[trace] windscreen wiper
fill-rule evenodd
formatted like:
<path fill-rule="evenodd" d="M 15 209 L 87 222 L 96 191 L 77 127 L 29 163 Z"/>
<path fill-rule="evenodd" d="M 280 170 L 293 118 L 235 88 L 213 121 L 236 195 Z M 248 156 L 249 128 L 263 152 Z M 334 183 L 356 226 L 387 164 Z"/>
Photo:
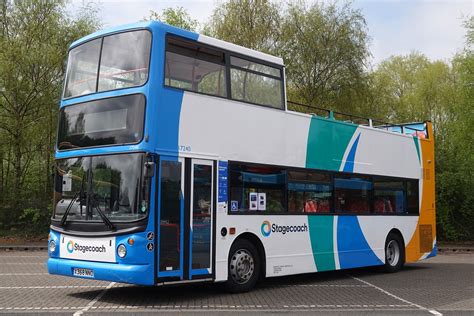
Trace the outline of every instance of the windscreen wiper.
<path fill-rule="evenodd" d="M 61 220 L 60 225 L 63 226 L 65 225 L 67 218 L 69 213 L 72 208 L 72 206 L 79 197 L 80 204 L 81 203 L 82 203 L 83 187 L 85 173 L 84 173 L 81 180 L 81 187 L 80 191 L 76 193 L 68 205 L 65 212 L 62 217 Z M 82 204 L 81 205 L 81 216 L 82 214 Z"/>
<path fill-rule="evenodd" d="M 78 197 L 80 193 L 78 191 L 71 200 L 67 207 L 65 212 L 64 213 L 61 219 L 60 225 L 63 226 L 65 225 L 66 221 L 67 218 L 69 213 L 72 208 L 73 203 L 74 204 Z"/>
<path fill-rule="evenodd" d="M 97 211 L 99 215 L 104 223 L 110 230 L 115 231 L 116 229 L 114 225 L 113 224 L 102 211 L 99 205 L 99 202 L 94 195 L 95 194 L 91 194 L 90 198 L 92 198 L 91 205 L 91 207 L 94 207 Z"/>

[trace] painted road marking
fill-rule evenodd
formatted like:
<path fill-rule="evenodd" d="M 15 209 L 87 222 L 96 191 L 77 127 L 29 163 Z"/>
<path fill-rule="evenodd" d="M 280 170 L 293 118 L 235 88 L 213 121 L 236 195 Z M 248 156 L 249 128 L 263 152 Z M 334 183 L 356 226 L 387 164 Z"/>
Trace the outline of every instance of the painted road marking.
<path fill-rule="evenodd" d="M 293 286 L 300 287 L 349 287 L 362 288 L 371 287 L 368 285 L 356 285 L 350 284 L 352 285 L 336 284 L 302 284 L 298 285 L 283 285 L 286 287 L 295 287 Z"/>
<path fill-rule="evenodd" d="M 46 259 L 49 257 L 47 256 L 34 256 L 27 255 L 23 256 L 6 256 L 3 258 L 41 258 Z"/>
<path fill-rule="evenodd" d="M 85 308 L 83 307 L 64 307 L 56 306 L 54 307 L 0 307 L 0 310 L 75 310 Z"/>
<path fill-rule="evenodd" d="M 412 302 L 397 296 L 373 284 L 356 277 L 349 275 L 352 278 L 356 280 L 372 287 L 387 295 L 405 303 L 409 304 L 412 306 L 416 307 L 421 310 L 424 310 L 434 315 L 441 315 L 443 314 L 433 309 L 428 308 Z"/>
<path fill-rule="evenodd" d="M 79 285 L 71 286 L 73 285 L 69 286 L 20 286 L 4 287 L 0 287 L 0 290 L 15 289 L 59 289 L 78 288 L 107 288 L 107 286 L 95 285 L 97 286 L 91 285 Z"/>
<path fill-rule="evenodd" d="M 1 262 L 0 264 L 3 265 L 44 265 L 47 263 L 43 261 L 42 262 L 26 263 L 5 263 Z"/>
<path fill-rule="evenodd" d="M 98 301 L 104 296 L 106 292 L 116 284 L 116 282 L 111 282 L 111 283 L 107 285 L 107 287 L 100 292 L 88 305 L 82 309 L 81 310 L 74 313 L 73 316 L 79 316 L 86 312 Z"/>
<path fill-rule="evenodd" d="M 23 276 L 40 275 L 48 275 L 48 273 L 0 273 L 0 276 Z"/>
<path fill-rule="evenodd" d="M 91 306 L 88 308 L 93 310 L 102 309 L 145 309 L 170 310 L 177 309 L 182 310 L 205 309 L 215 308 L 216 309 L 230 309 L 246 311 L 247 310 L 256 309 L 261 310 L 261 309 L 274 311 L 298 308 L 303 309 L 325 309 L 330 308 L 338 310 L 344 308 L 381 308 L 393 310 L 395 308 L 400 308 L 413 307 L 413 305 L 391 304 L 386 305 L 382 304 L 373 305 L 371 304 L 351 305 L 345 304 L 329 304 L 321 305 L 317 304 L 311 305 L 285 305 L 275 308 L 271 308 L 267 305 L 211 305 L 149 305 L 145 306 L 135 305 L 119 305 L 97 306 Z M 85 310 L 88 306 L 71 307 L 57 306 L 43 307 L 0 307 L 0 310 L 58 310 L 65 309 L 74 310 L 81 309 L 81 311 L 76 312 L 75 315 L 80 315 L 85 312 Z M 413 308 L 409 310 L 417 310 Z"/>

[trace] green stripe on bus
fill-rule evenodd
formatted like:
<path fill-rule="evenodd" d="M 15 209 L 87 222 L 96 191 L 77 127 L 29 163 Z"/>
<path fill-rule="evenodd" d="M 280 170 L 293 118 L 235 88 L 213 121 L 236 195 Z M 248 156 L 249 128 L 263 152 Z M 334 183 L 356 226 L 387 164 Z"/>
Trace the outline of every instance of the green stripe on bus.
<path fill-rule="evenodd" d="M 326 170 L 339 171 L 345 151 L 353 135 L 357 128 L 357 126 L 352 124 L 337 122 L 337 121 L 316 117 L 312 117 L 311 119 L 308 137 L 306 161 L 306 168 L 322 169 Z"/>
<path fill-rule="evenodd" d="M 313 256 L 317 270 L 318 271 L 326 271 L 335 269 L 333 240 L 333 226 L 334 216 L 317 215 L 313 216 L 308 216 L 309 229 Z"/>
<path fill-rule="evenodd" d="M 413 136 L 414 142 L 415 142 L 415 146 L 416 148 L 419 161 L 421 163 L 420 149 L 419 146 L 419 140 L 417 136 Z"/>

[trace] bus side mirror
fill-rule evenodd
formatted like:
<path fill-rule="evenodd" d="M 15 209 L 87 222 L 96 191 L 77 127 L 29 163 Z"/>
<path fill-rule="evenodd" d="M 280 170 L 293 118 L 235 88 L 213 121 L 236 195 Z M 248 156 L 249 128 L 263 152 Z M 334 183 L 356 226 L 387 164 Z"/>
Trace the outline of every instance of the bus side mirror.
<path fill-rule="evenodd" d="M 154 176 L 155 164 L 155 163 L 151 161 L 146 161 L 144 165 L 143 174 L 145 178 L 150 178 Z"/>

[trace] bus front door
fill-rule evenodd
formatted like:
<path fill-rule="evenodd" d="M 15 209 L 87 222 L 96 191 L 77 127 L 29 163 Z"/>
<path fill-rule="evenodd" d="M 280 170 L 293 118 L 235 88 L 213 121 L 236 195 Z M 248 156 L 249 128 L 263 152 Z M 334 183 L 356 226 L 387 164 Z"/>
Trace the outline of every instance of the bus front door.
<path fill-rule="evenodd" d="M 189 225 L 186 225 L 189 230 L 186 232 L 189 248 L 188 256 L 189 264 L 188 274 L 189 279 L 195 279 L 212 275 L 212 245 L 214 194 L 213 189 L 214 180 L 213 161 L 208 160 L 192 159 L 190 166 L 190 190 L 188 207 L 189 209 Z"/>
<path fill-rule="evenodd" d="M 161 156 L 158 166 L 158 175 L 159 181 L 158 185 L 157 240 L 158 244 L 157 261 L 158 282 L 189 280 L 212 277 L 212 255 L 214 194 L 214 162 L 210 160 L 171 157 Z"/>

